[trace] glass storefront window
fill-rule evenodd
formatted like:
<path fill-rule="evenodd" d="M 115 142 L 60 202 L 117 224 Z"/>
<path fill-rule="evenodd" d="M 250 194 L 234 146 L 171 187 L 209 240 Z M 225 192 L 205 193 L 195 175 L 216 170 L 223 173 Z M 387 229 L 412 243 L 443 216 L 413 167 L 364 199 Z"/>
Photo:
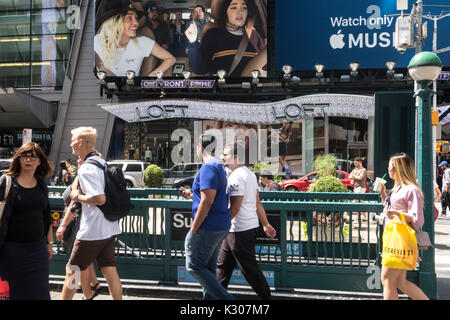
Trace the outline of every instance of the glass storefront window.
<path fill-rule="evenodd" d="M 55 8 L 51 8 L 32 12 L 32 30 L 33 34 L 53 34 L 68 33 L 69 31 L 66 21 L 67 17 L 66 10 L 65 8 L 61 9 Z"/>
<path fill-rule="evenodd" d="M 70 12 L 66 9 L 72 5 L 79 5 L 80 0 L 1 0 L 0 5 L 0 87 L 30 88 L 57 89 L 62 88 L 64 76 L 69 56 L 73 31 L 67 28 L 67 21 L 70 17 Z"/>
<path fill-rule="evenodd" d="M 271 142 L 271 138 L 272 130 L 275 129 L 279 130 L 279 139 L 278 143 L 279 159 L 279 172 L 281 172 L 288 161 L 293 173 L 295 174 L 303 171 L 302 156 L 302 122 L 286 122 L 282 124 L 268 125 L 261 125 L 261 129 L 265 129 L 267 134 L 267 155 L 270 159 L 272 157 Z"/>
<path fill-rule="evenodd" d="M 325 153 L 325 122 L 324 118 L 315 118 L 314 121 L 314 157 L 318 156 L 317 155 Z"/>
<path fill-rule="evenodd" d="M 364 119 L 360 119 L 350 118 L 348 120 L 349 127 L 348 128 L 349 132 L 348 137 L 348 142 L 351 143 L 368 143 L 368 121 Z"/>
<path fill-rule="evenodd" d="M 7 36 L 13 36 L 30 35 L 30 11 L 2 11 L 0 4 L 0 37 Z"/>
<path fill-rule="evenodd" d="M 10 11 L 15 10 L 30 9 L 30 5 L 32 4 L 32 1 L 28 0 L 4 0 L 0 1 L 0 11 Z"/>
<path fill-rule="evenodd" d="M 40 8 L 38 9 L 45 8 L 52 8 L 57 7 L 59 8 L 66 7 L 70 5 L 78 5 L 80 1 L 81 0 L 33 0 L 32 3 L 33 8 Z"/>
<path fill-rule="evenodd" d="M 343 118 L 333 117 L 329 117 L 329 153 L 335 154 L 338 158 L 343 159 L 347 159 L 347 132 L 345 123 L 347 119 Z"/>
<path fill-rule="evenodd" d="M 335 154 L 338 158 L 345 159 L 352 159 L 356 156 L 361 156 L 363 157 L 367 155 L 368 135 L 368 120 L 364 119 L 332 117 L 331 117 L 329 119 L 329 153 Z"/>
<path fill-rule="evenodd" d="M 16 37 L 0 37 L 0 64 L 0 68 L 4 68 L 12 65 L 13 63 L 26 62 L 30 60 L 30 37 L 24 37 L 18 36 Z M 5 69 L 0 69 L 2 71 Z M 0 72 L 1 74 L 5 72 Z"/>
<path fill-rule="evenodd" d="M 258 161 L 269 162 L 275 161 L 275 167 L 278 163 L 278 170 L 280 174 L 288 161 L 294 173 L 298 174 L 303 172 L 302 161 L 302 122 L 291 122 L 283 124 L 261 125 L 259 133 L 256 125 L 247 125 L 227 123 L 222 121 L 187 119 L 178 119 L 132 123 L 127 123 L 117 118 L 114 131 L 116 133 L 111 144 L 111 149 L 108 155 L 108 159 L 136 159 L 148 161 L 164 168 L 169 168 L 173 166 L 172 151 L 181 141 L 171 141 L 173 132 L 178 129 L 185 129 L 189 132 L 191 140 L 190 160 L 184 162 L 194 162 L 196 158 L 193 133 L 197 124 L 197 129 L 203 132 L 209 129 L 224 129 L 229 128 L 244 129 L 246 145 L 246 156 L 251 165 Z M 279 157 L 275 159 L 272 153 L 271 136 L 275 129 L 279 130 L 279 141 L 273 141 L 278 148 Z M 262 142 L 258 138 L 263 139 L 261 134 L 266 134 L 267 147 L 265 155 L 259 148 Z M 178 154 L 176 159 L 182 159 L 183 155 Z M 259 160 L 257 156 L 258 149 L 261 153 Z M 241 133 L 236 133 L 238 140 Z"/>
<path fill-rule="evenodd" d="M 64 35 L 56 35 L 33 36 L 32 47 L 32 58 L 34 61 L 67 60 L 70 49 L 70 37 L 69 33 Z"/>
<path fill-rule="evenodd" d="M 38 63 L 33 63 L 31 70 L 31 78 L 32 80 L 31 87 L 39 88 L 40 87 L 45 88 L 49 88 L 62 89 L 64 78 L 66 64 L 65 61 L 45 61 Z"/>
<path fill-rule="evenodd" d="M 6 159 L 12 157 L 22 144 L 23 138 L 23 128 L 14 128 L 6 130 L 0 130 L 0 158 Z M 46 155 L 48 156 L 50 152 L 52 140 L 54 135 L 52 129 L 35 129 L 32 133 L 32 141 L 38 143 L 41 147 Z"/>

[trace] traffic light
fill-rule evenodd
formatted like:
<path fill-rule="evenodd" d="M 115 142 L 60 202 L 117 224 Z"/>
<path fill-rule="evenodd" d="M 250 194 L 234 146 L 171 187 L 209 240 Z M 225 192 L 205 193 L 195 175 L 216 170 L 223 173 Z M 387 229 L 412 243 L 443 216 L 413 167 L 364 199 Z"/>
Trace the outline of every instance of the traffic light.
<path fill-rule="evenodd" d="M 439 125 L 439 112 L 436 110 L 432 110 L 431 113 L 432 126 L 436 126 Z"/>

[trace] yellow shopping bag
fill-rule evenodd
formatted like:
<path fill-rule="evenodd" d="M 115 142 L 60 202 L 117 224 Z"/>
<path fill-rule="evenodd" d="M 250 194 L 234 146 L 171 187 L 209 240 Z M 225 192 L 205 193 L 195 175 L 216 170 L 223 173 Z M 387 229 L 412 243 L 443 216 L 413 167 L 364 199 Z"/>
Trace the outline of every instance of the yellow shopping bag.
<path fill-rule="evenodd" d="M 382 265 L 395 269 L 403 269 L 410 270 L 415 269 L 418 257 L 418 250 L 415 232 L 405 221 L 404 215 L 401 215 L 401 221 L 393 221 L 386 225 L 386 226 L 383 236 Z"/>

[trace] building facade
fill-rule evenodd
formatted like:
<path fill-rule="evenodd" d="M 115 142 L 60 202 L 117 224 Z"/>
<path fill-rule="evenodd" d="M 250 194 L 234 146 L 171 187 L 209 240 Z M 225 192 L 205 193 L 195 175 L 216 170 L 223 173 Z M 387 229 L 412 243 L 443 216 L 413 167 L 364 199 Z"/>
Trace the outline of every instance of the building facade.
<path fill-rule="evenodd" d="M 287 82 L 279 66 L 283 64 L 282 56 L 275 54 L 276 46 L 269 47 L 268 58 L 270 68 L 265 79 L 261 78 L 259 84 L 253 84 L 251 79 L 226 79 L 226 85 L 218 85 L 216 75 L 205 79 L 215 81 L 213 87 L 205 89 L 194 87 L 177 89 L 154 86 L 145 87 L 138 79 L 134 79 L 134 89 L 126 87 L 124 78 L 100 86 L 94 70 L 94 40 L 95 2 L 86 0 L 71 0 L 11 1 L 7 0 L 0 5 L 0 157 L 10 157 L 21 143 L 23 128 L 33 128 L 33 140 L 40 143 L 55 163 L 68 159 L 75 160 L 70 148 L 71 130 L 79 126 L 92 126 L 98 129 L 97 149 L 109 159 L 147 159 L 166 168 L 174 164 L 173 150 L 180 143 L 172 136 L 177 129 L 185 129 L 193 134 L 196 126 L 205 130 L 222 126 L 224 122 L 243 123 L 255 130 L 257 150 L 261 150 L 261 145 L 270 140 L 270 130 L 277 129 L 281 132 L 284 124 L 289 123 L 289 141 L 283 147 L 284 161 L 290 161 L 296 175 L 306 174 L 312 170 L 314 157 L 321 153 L 334 153 L 339 159 L 350 160 L 359 155 L 367 159 L 366 165 L 370 170 L 373 165 L 373 142 L 374 92 L 394 90 L 413 91 L 413 86 L 404 67 L 397 70 L 405 75 L 404 81 L 386 80 L 384 67 L 359 70 L 359 78 L 347 78 L 349 71 L 337 68 L 327 71 L 323 78 L 317 78 L 314 70 L 300 70 L 296 79 L 295 69 Z M 114 108 L 125 110 L 138 101 L 157 106 L 174 105 L 173 100 L 187 101 L 190 108 L 198 101 L 209 101 L 211 109 L 207 112 L 201 110 L 187 116 L 151 118 L 143 113 L 142 119 L 128 119 Z M 275 9 L 275 1 L 268 1 L 268 38 L 281 37 L 275 30 L 275 18 L 270 13 Z M 440 95 L 439 104 L 450 101 L 448 82 L 439 84 Z M 308 112 L 313 99 L 326 100 L 324 109 Z M 252 109 L 238 118 L 220 117 L 220 113 L 230 113 L 248 108 Z M 253 117 L 251 116 L 265 114 L 268 107 L 278 108 L 273 119 Z M 271 154 L 270 147 L 266 155 L 258 151 L 257 161 L 265 161 Z M 277 119 L 282 109 L 288 113 L 284 118 Z M 271 39 L 275 45 L 279 40 Z M 176 79 L 175 71 L 171 76 Z"/>

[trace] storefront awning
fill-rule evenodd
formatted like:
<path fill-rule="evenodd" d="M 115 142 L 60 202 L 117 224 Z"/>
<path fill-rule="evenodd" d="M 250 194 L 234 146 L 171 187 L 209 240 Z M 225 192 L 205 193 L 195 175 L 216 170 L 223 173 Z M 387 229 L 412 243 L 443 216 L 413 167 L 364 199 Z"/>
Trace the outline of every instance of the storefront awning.
<path fill-rule="evenodd" d="M 0 128 L 47 128 L 53 125 L 56 121 L 57 109 L 56 105 L 47 101 L 35 97 L 26 93 L 10 88 L 0 88 Z"/>
<path fill-rule="evenodd" d="M 444 126 L 450 123 L 450 112 L 447 111 L 450 109 L 450 105 L 446 105 L 448 106 L 443 106 L 437 107 L 434 109 L 438 110 L 439 114 L 440 121 L 440 125 Z"/>
<path fill-rule="evenodd" d="M 217 120 L 240 123 L 268 124 L 299 120 L 305 117 L 324 117 L 325 115 L 366 119 L 374 114 L 374 98 L 369 96 L 337 94 L 324 94 L 303 96 L 276 102 L 255 104 L 183 99 L 152 100 L 123 103 L 104 104 L 98 105 L 103 109 L 128 122 L 139 122 L 180 118 L 212 120 Z"/>

